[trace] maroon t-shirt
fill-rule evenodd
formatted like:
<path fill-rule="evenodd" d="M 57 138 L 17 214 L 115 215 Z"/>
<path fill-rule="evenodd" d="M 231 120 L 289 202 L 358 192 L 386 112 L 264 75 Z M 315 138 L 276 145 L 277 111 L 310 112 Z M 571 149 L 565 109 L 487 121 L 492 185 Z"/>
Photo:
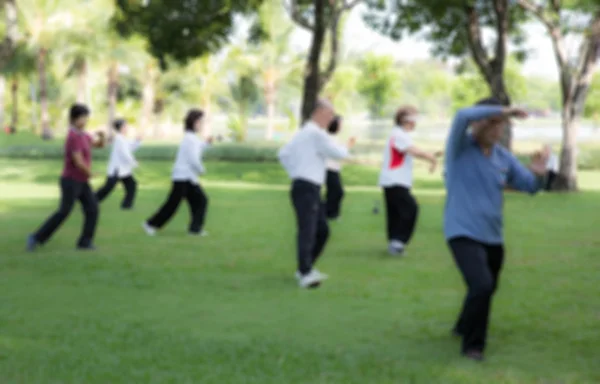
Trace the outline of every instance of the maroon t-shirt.
<path fill-rule="evenodd" d="M 88 175 L 77 167 L 74 162 L 73 155 L 76 151 L 81 153 L 85 164 L 89 167 L 91 164 L 91 153 L 92 139 L 90 135 L 82 131 L 79 131 L 73 128 L 70 128 L 66 140 L 64 150 L 64 167 L 62 177 L 72 179 L 81 182 L 87 182 L 89 178 Z"/>

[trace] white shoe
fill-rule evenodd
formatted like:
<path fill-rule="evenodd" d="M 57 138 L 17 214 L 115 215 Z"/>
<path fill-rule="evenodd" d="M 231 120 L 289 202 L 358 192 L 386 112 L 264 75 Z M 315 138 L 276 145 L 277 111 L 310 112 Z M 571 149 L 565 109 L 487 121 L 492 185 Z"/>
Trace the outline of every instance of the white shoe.
<path fill-rule="evenodd" d="M 325 280 L 329 278 L 329 275 L 326 274 L 321 272 L 316 269 L 313 269 L 312 272 L 318 274 L 319 277 L 320 275 L 321 280 Z M 300 272 L 298 271 L 296 271 L 295 276 L 296 280 L 300 281 L 302 278 L 302 276 Z"/>
<path fill-rule="evenodd" d="M 156 228 L 155 228 L 151 226 L 146 222 L 144 222 L 143 221 L 142 226 L 144 230 L 148 236 L 155 236 L 156 234 Z"/>
<path fill-rule="evenodd" d="M 299 280 L 299 286 L 303 288 L 315 288 L 319 287 L 322 281 L 323 280 L 321 275 L 313 270 L 309 274 L 302 276 Z"/>
<path fill-rule="evenodd" d="M 201 233 L 196 233 L 190 232 L 190 235 L 195 236 L 203 237 L 207 237 L 208 236 L 208 232 L 204 231 L 199 232 Z"/>
<path fill-rule="evenodd" d="M 388 250 L 388 252 L 392 255 L 397 256 L 401 255 L 404 253 L 404 249 L 405 247 L 403 243 L 399 241 L 394 240 L 389 243 Z"/>

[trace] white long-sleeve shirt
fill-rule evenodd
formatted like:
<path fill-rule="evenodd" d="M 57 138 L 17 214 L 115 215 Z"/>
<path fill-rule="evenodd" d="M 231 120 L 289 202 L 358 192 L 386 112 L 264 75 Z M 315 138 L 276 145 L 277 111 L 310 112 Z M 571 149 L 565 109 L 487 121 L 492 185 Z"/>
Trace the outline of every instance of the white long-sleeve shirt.
<path fill-rule="evenodd" d="M 291 141 L 282 148 L 279 152 L 279 160 L 292 180 L 304 180 L 319 185 L 324 184 L 326 173 L 326 163 L 328 159 L 339 160 L 346 159 L 349 155 L 348 149 L 337 144 L 326 132 L 313 122 L 309 121 L 295 134 Z"/>
<path fill-rule="evenodd" d="M 557 155 L 553 153 L 551 153 L 548 159 L 547 165 L 546 166 L 547 170 L 556 173 L 560 172 L 559 171 L 559 159 Z"/>
<path fill-rule="evenodd" d="M 172 181 L 189 181 L 198 185 L 198 177 L 206 172 L 202 160 L 203 151 L 210 145 L 203 141 L 194 133 L 190 132 L 186 132 L 180 144 L 173 169 L 172 174 Z"/>
<path fill-rule="evenodd" d="M 114 137 L 111 153 L 109 159 L 107 170 L 107 176 L 116 176 L 120 178 L 129 176 L 133 173 L 133 169 L 137 167 L 138 165 L 133 153 L 140 147 L 140 140 L 130 141 L 123 134 L 117 133 Z"/>
<path fill-rule="evenodd" d="M 391 133 L 384 151 L 382 168 L 380 174 L 379 181 L 379 185 L 384 188 L 396 186 L 400 186 L 408 188 L 412 188 L 413 178 L 413 156 L 405 152 L 413 145 L 411 136 L 400 127 L 395 127 Z"/>

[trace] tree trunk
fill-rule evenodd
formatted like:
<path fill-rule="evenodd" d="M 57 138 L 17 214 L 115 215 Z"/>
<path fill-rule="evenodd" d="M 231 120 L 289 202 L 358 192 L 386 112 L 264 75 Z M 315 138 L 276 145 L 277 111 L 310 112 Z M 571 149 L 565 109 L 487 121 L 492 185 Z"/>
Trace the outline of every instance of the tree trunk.
<path fill-rule="evenodd" d="M 17 8 L 14 0 L 7 0 L 0 3 L 4 3 L 4 8 L 6 28 L 6 35 L 4 39 L 0 44 L 0 71 L 14 52 L 15 44 L 19 38 L 18 33 Z"/>
<path fill-rule="evenodd" d="M 325 0 L 314 0 L 314 26 L 310 51 L 304 74 L 304 83 L 302 107 L 301 115 L 303 123 L 310 118 L 317 101 L 320 87 L 320 59 L 325 35 L 324 12 Z"/>
<path fill-rule="evenodd" d="M 152 125 L 152 121 L 154 106 L 155 95 L 154 82 L 154 77 L 153 70 L 151 65 L 147 65 L 144 80 L 144 84 L 142 94 L 142 108 L 141 131 L 147 131 Z M 154 136 L 158 136 L 159 132 L 155 131 Z"/>
<path fill-rule="evenodd" d="M 47 50 L 44 48 L 40 48 L 38 55 L 39 88 L 40 113 L 41 117 L 40 121 L 41 125 L 42 139 L 52 139 L 52 133 L 50 129 L 49 109 L 47 89 L 47 73 L 46 68 Z"/>
<path fill-rule="evenodd" d="M 78 83 L 77 98 L 77 102 L 83 104 L 87 104 L 87 60 L 83 59 L 78 75 Z"/>
<path fill-rule="evenodd" d="M 109 69 L 108 74 L 108 85 L 107 89 L 108 109 L 108 118 L 107 131 L 110 137 L 111 132 L 112 132 L 111 128 L 113 123 L 116 118 L 116 108 L 118 92 L 118 63 L 112 63 Z"/>
<path fill-rule="evenodd" d="M 559 173 L 552 188 L 558 191 L 576 191 L 578 187 L 577 186 L 577 144 L 576 140 L 577 132 L 577 125 L 575 120 L 575 116 L 571 113 L 571 105 L 568 103 L 563 109 L 562 120 L 563 136 L 560 167 Z"/>
<path fill-rule="evenodd" d="M 267 106 L 267 126 L 266 130 L 265 139 L 269 141 L 273 139 L 274 132 L 275 128 L 275 115 L 276 89 L 274 81 L 270 81 L 266 84 L 265 95 L 265 99 Z"/>
<path fill-rule="evenodd" d="M 11 116 L 11 121 L 10 125 L 11 129 L 17 129 L 18 119 L 19 114 L 18 103 L 18 97 L 19 81 L 17 76 L 14 76 L 12 81 L 11 88 L 11 97 L 12 101 Z"/>

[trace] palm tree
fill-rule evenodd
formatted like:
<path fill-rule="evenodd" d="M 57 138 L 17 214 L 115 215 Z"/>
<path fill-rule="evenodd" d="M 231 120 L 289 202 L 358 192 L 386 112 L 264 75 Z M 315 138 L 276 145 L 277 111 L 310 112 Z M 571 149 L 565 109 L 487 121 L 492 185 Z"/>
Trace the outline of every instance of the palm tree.
<path fill-rule="evenodd" d="M 10 127 L 14 129 L 18 128 L 19 113 L 18 100 L 20 80 L 23 76 L 27 76 L 35 71 L 36 57 L 35 53 L 29 51 L 27 45 L 21 44 L 15 48 L 10 58 L 2 68 L 1 74 L 2 76 L 10 79 L 11 101 L 11 118 Z"/>
<path fill-rule="evenodd" d="M 301 57 L 291 52 L 289 42 L 295 26 L 287 20 L 281 1 L 273 0 L 268 0 L 260 7 L 258 24 L 253 27 L 254 40 L 260 44 L 254 44 L 252 48 L 245 53 L 252 56 L 253 66 L 260 73 L 257 78 L 265 100 L 267 112 L 267 125 L 265 133 L 265 139 L 272 140 L 275 126 L 277 95 L 281 82 L 293 76 L 299 78 L 303 67 L 303 61 Z"/>
<path fill-rule="evenodd" d="M 19 0 L 17 5 L 24 29 L 26 38 L 30 48 L 36 51 L 37 57 L 37 64 L 39 87 L 39 95 L 41 119 L 40 118 L 42 136 L 50 139 L 51 135 L 48 106 L 47 71 L 50 51 L 56 44 L 58 34 L 67 30 L 73 26 L 75 18 L 71 10 L 76 9 L 81 5 L 75 0 Z"/>

